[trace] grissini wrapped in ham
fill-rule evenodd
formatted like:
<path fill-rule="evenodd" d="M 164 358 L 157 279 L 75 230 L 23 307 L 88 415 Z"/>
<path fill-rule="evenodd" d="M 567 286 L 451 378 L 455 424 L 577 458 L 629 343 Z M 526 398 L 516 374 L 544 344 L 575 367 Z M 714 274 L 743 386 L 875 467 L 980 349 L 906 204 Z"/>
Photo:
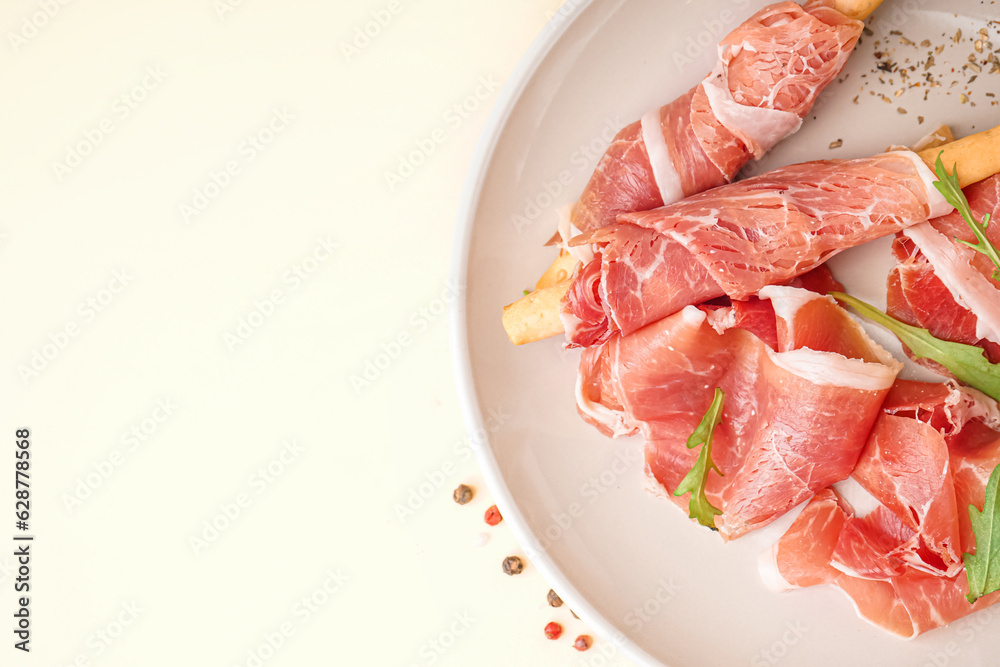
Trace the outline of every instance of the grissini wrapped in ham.
<path fill-rule="evenodd" d="M 545 289 L 545 305 L 562 298 L 563 309 L 558 313 L 537 310 L 539 291 L 504 309 L 503 323 L 513 343 L 520 344 L 558 333 L 560 323 L 571 345 L 588 346 L 606 339 L 616 331 L 629 332 L 685 306 L 723 294 L 740 299 L 767 284 L 779 284 L 816 266 L 840 251 L 944 215 L 953 210 L 931 184 L 937 179 L 930 168 L 940 153 L 944 164 L 957 164 L 963 188 L 1000 171 L 1000 127 L 921 152 L 897 151 L 859 160 L 821 161 L 794 165 L 712 190 L 652 211 L 625 215 L 613 226 L 583 235 L 578 241 L 597 244 L 601 255 L 572 279 Z M 544 323 L 544 331 L 537 336 L 534 326 Z"/>
<path fill-rule="evenodd" d="M 797 131 L 823 89 L 840 74 L 862 32 L 863 24 L 839 11 L 832 0 L 812 0 L 802 6 L 788 0 L 761 9 L 719 42 L 719 58 L 711 74 L 681 97 L 649 113 L 620 131 L 600 160 L 587 186 L 571 211 L 570 220 L 580 231 L 591 231 L 615 222 L 620 214 L 653 209 L 731 181 L 749 159 L 762 157 L 775 143 Z M 844 3 L 845 12 L 858 3 Z"/>
<path fill-rule="evenodd" d="M 603 341 L 618 331 L 625 335 L 691 304 L 724 295 L 742 300 L 770 284 L 781 284 L 821 264 L 836 253 L 950 212 L 952 208 L 932 185 L 935 175 L 914 152 L 898 151 L 867 158 L 845 161 L 817 161 L 793 165 L 709 191 L 652 211 L 622 215 L 617 223 L 581 238 L 601 249 L 596 258 L 584 267 L 568 295 L 561 315 L 570 345 L 586 347 Z"/>
<path fill-rule="evenodd" d="M 863 21 L 878 7 L 882 0 L 812 0 L 803 7 L 787 0 L 761 9 L 719 42 L 717 63 L 705 79 L 674 101 L 647 113 L 615 135 L 576 204 L 566 211 L 550 244 L 562 242 L 561 254 L 535 285 L 537 291 L 556 284 L 563 273 L 572 274 L 590 255 L 580 249 L 568 254 L 565 245 L 573 231 L 590 231 L 614 222 L 618 214 L 652 209 L 730 181 L 750 158 L 759 158 L 777 142 L 796 131 L 824 88 L 841 72 L 860 35 Z"/>

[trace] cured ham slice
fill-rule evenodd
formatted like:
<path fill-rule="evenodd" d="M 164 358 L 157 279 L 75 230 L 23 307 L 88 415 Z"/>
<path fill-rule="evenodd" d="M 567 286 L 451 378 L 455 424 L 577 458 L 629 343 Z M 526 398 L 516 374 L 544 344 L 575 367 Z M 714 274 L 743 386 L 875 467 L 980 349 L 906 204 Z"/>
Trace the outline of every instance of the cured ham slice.
<path fill-rule="evenodd" d="M 885 417 L 906 417 L 912 422 L 911 433 L 927 433 L 926 426 L 930 426 L 945 441 L 948 452 L 948 473 L 941 473 L 941 478 L 950 475 L 955 497 L 960 553 L 972 552 L 975 542 L 966 508 L 971 504 L 981 507 L 989 474 L 1000 461 L 1000 407 L 994 400 L 971 388 L 959 386 L 956 382 L 934 383 L 898 380 L 887 396 L 882 408 Z M 921 483 L 928 489 L 946 482 L 934 482 L 934 476 L 924 473 Z M 943 535 L 952 529 L 936 521 L 936 531 Z M 909 510 L 900 510 L 900 514 L 905 515 Z M 888 499 L 887 504 L 894 505 L 894 501 Z M 941 512 L 932 509 L 939 517 Z"/>
<path fill-rule="evenodd" d="M 970 517 L 965 509 L 971 504 L 981 509 L 988 479 L 991 472 L 1000 461 L 1000 434 L 993 428 L 988 427 L 981 421 L 973 421 L 962 429 L 960 433 L 950 438 L 952 472 L 957 504 L 959 508 L 959 525 L 962 547 L 965 552 L 971 552 L 975 545 L 975 538 L 972 530 Z"/>
<path fill-rule="evenodd" d="M 915 153 L 900 151 L 858 160 L 809 162 L 790 166 L 703 193 L 652 211 L 622 215 L 618 223 L 583 236 L 578 242 L 596 243 L 601 254 L 585 267 L 576 281 L 590 280 L 587 290 L 572 287 L 562 306 L 570 346 L 586 346 L 605 340 L 614 330 L 627 334 L 682 308 L 723 295 L 743 300 L 768 285 L 784 283 L 816 267 L 840 251 L 945 214 L 952 209 L 931 184 L 936 177 Z"/>
<path fill-rule="evenodd" d="M 578 409 L 583 419 L 609 437 L 636 433 L 639 428 L 626 424 L 623 407 L 614 394 L 616 379 L 613 373 L 620 370 L 612 365 L 610 351 L 603 346 L 594 346 L 584 351 L 580 362 L 576 393 Z M 731 329 L 742 329 L 752 333 L 772 349 L 777 350 L 779 346 L 778 337 L 779 320 L 776 316 L 772 302 L 753 297 L 745 301 L 733 302 L 723 297 L 700 307 L 707 314 L 706 321 L 719 336 Z M 843 285 L 835 279 L 829 269 L 824 265 L 791 281 L 788 286 L 821 294 L 843 289 Z M 808 326 L 809 319 L 798 319 L 799 326 Z M 697 340 L 691 340 L 691 347 L 697 347 Z M 807 309 L 813 311 L 815 305 Z M 690 335 L 697 335 L 697 330 Z"/>
<path fill-rule="evenodd" d="M 864 578 L 845 573 L 830 564 L 836 550 L 846 548 L 840 543 L 847 531 L 845 527 L 859 525 L 850 507 L 829 489 L 816 495 L 799 515 L 774 549 L 775 564 L 787 587 L 797 587 L 830 584 L 842 589 L 852 601 L 858 614 L 875 625 L 903 638 L 910 638 L 945 625 L 974 612 L 988 607 L 1000 600 L 1000 593 L 991 594 L 970 605 L 965 597 L 969 589 L 964 570 L 952 577 L 938 577 L 910 569 L 890 578 Z M 872 540 L 892 540 L 886 535 L 872 536 Z M 866 525 L 875 526 L 877 521 L 868 521 Z"/>
<path fill-rule="evenodd" d="M 887 300 L 889 315 L 909 324 L 925 328 L 938 338 L 982 347 L 990 361 L 1000 363 L 1000 281 L 994 280 L 992 274 L 995 268 L 986 257 L 953 240 L 957 238 L 974 242 L 974 235 L 958 212 L 953 213 L 906 230 L 898 235 L 893 244 L 893 253 L 898 263 L 889 275 Z M 963 189 L 977 220 L 989 213 L 992 220 L 1000 216 L 1000 174 Z M 1000 245 L 1000 223 L 993 222 L 987 226 L 987 237 L 996 245 Z M 925 360 L 916 360 L 940 372 L 946 372 L 939 366 Z"/>
<path fill-rule="evenodd" d="M 604 388 L 611 388 L 613 382 L 610 356 L 600 345 L 584 350 L 580 365 L 581 372 L 578 378 L 576 398 L 580 414 L 585 420 L 607 436 L 631 435 L 639 430 L 635 427 L 626 424 L 622 407 L 614 395 Z M 753 297 L 746 301 L 729 303 L 728 299 L 719 299 L 720 303 L 707 304 L 702 308 L 707 314 L 706 321 L 719 335 L 732 328 L 744 329 L 752 333 L 772 349 L 778 349 L 778 329 L 779 321 L 784 327 L 784 321 L 776 318 L 771 302 Z M 790 282 L 789 286 L 808 290 L 820 294 L 843 289 L 843 285 L 836 280 L 827 267 L 824 265 Z M 808 318 L 800 318 L 797 323 L 803 328 L 810 326 Z M 807 311 L 817 308 L 813 305 L 807 307 Z M 815 335 L 824 336 L 825 330 Z"/>
<path fill-rule="evenodd" d="M 864 517 L 853 516 L 846 519 L 836 543 L 831 561 L 834 568 L 857 578 L 879 580 L 889 580 L 902 574 L 906 565 L 900 553 L 904 545 L 913 539 L 914 531 L 907 526 L 894 514 L 883 505 Z"/>
<path fill-rule="evenodd" d="M 894 386 L 882 408 L 885 413 L 877 419 L 853 474 L 854 478 L 891 513 L 910 534 L 899 541 L 887 557 L 918 570 L 942 576 L 953 576 L 963 568 L 958 513 L 946 435 L 956 431 L 956 419 L 960 429 L 965 417 L 960 414 L 966 395 L 956 387 L 899 380 Z M 905 533 L 884 521 L 880 532 Z M 926 422 L 919 420 L 921 404 Z"/>
<path fill-rule="evenodd" d="M 705 80 L 671 103 L 650 112 L 618 133 L 599 162 L 591 179 L 571 213 L 571 222 L 582 231 L 591 231 L 614 222 L 619 214 L 652 209 L 728 182 L 752 156 L 758 158 L 782 138 L 796 131 L 822 90 L 841 72 L 861 33 L 863 24 L 836 11 L 827 0 L 813 0 L 802 7 L 792 2 L 780 2 L 760 10 L 719 42 L 719 62 Z"/>
<path fill-rule="evenodd" d="M 801 587 L 827 583 L 841 588 L 852 600 L 861 617 L 906 639 L 941 626 L 1000 601 L 1000 593 L 991 594 L 970 605 L 966 599 L 968 584 L 960 561 L 961 553 L 974 551 L 976 544 L 966 508 L 971 504 L 981 509 L 990 472 L 1000 461 L 1000 418 L 995 402 L 972 389 L 960 388 L 956 383 L 935 384 L 898 380 L 888 395 L 853 476 L 880 501 L 875 510 L 862 517 L 830 489 L 815 496 L 773 549 L 774 563 L 786 587 Z"/>
<path fill-rule="evenodd" d="M 665 491 L 674 491 L 697 457 L 697 451 L 686 449 L 685 442 L 709 406 L 716 386 L 727 394 L 722 419 L 713 443 L 713 458 L 724 476 L 709 475 L 707 494 L 712 503 L 723 510 L 715 525 L 726 540 L 763 526 L 832 483 L 851 475 L 879 408 L 901 366 L 866 336 L 858 324 L 830 298 L 792 287 L 768 287 L 743 318 L 732 309 L 688 307 L 630 335 L 614 337 L 603 346 L 586 351 L 582 359 L 578 388 L 579 407 L 585 418 L 606 433 L 621 435 L 640 431 L 646 440 L 646 462 L 651 476 Z M 777 350 L 765 343 L 764 338 L 776 339 Z M 761 310 L 770 309 L 769 326 Z M 842 331 L 842 336 L 830 337 L 830 330 Z"/>
<path fill-rule="evenodd" d="M 683 308 L 722 295 L 704 265 L 690 261 L 690 255 L 685 248 L 653 230 L 630 225 L 613 225 L 599 231 L 593 240 L 600 243 L 603 238 L 614 238 L 616 242 L 607 246 L 588 264 L 583 267 L 570 288 L 561 317 L 567 336 L 574 346 L 584 347 L 603 342 L 618 330 L 627 334 L 646 323 L 654 322 Z"/>
<path fill-rule="evenodd" d="M 786 587 L 807 587 L 834 581 L 841 573 L 831 565 L 838 541 L 845 524 L 854 511 L 830 488 L 821 491 L 814 496 L 775 546 L 773 552 L 775 563 Z"/>
<path fill-rule="evenodd" d="M 950 467 L 949 451 L 944 436 L 932 426 L 906 417 L 885 414 L 878 418 L 852 476 L 892 513 L 909 533 L 888 556 L 915 569 L 938 575 L 952 576 L 962 568 L 959 533 L 958 512 Z M 891 531 L 900 534 L 906 531 L 893 527 Z M 889 532 L 889 526 L 885 524 L 880 532 Z"/>
<path fill-rule="evenodd" d="M 882 408 L 886 414 L 910 417 L 929 424 L 949 438 L 949 446 L 954 445 L 954 439 L 960 436 L 965 426 L 978 420 L 987 428 L 1000 430 L 1000 405 L 977 390 L 959 385 L 953 381 L 937 383 L 898 380 L 887 396 Z"/>

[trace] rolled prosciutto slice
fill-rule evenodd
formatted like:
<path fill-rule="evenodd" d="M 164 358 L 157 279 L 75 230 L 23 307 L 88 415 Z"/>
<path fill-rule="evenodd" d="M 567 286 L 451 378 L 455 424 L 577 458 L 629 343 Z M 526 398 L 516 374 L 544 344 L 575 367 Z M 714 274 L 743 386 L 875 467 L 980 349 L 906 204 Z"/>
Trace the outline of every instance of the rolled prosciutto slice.
<path fill-rule="evenodd" d="M 862 516 L 832 490 L 825 490 L 814 497 L 773 549 L 774 563 L 786 589 L 827 583 L 841 588 L 852 600 L 859 614 L 874 624 L 907 639 L 941 626 L 1000 601 L 1000 594 L 991 594 L 970 605 L 964 596 L 969 590 L 960 554 L 973 552 L 976 546 L 967 508 L 971 504 L 982 509 L 988 477 L 1000 460 L 1000 417 L 996 402 L 971 389 L 963 388 L 952 382 L 941 384 L 897 380 L 886 399 L 853 476 L 877 500 L 874 510 Z"/>
<path fill-rule="evenodd" d="M 898 234 L 893 245 L 893 253 L 898 263 L 889 275 L 887 301 L 889 315 L 909 324 L 927 329 L 938 338 L 982 347 L 991 362 L 1000 363 L 1000 282 L 991 277 L 995 268 L 986 257 L 957 242 L 955 238 L 975 242 L 974 235 L 958 212 L 912 227 Z M 988 213 L 993 221 L 987 227 L 987 236 L 995 245 L 1000 246 L 1000 174 L 963 189 L 977 221 Z M 947 374 L 942 367 L 926 360 L 916 359 L 920 363 Z"/>
<path fill-rule="evenodd" d="M 619 336 L 600 347 L 584 352 L 578 386 L 578 405 L 585 418 L 606 433 L 621 435 L 639 431 L 644 436 L 648 471 L 656 486 L 672 493 L 697 459 L 698 451 L 686 449 L 685 443 L 710 405 L 716 386 L 727 394 L 722 417 L 713 445 L 713 458 L 723 475 L 709 474 L 707 492 L 710 501 L 723 512 L 714 522 L 724 539 L 732 539 L 767 524 L 832 483 L 847 478 L 855 466 L 880 407 L 901 365 L 870 339 L 852 318 L 829 298 L 799 288 L 770 286 L 761 292 L 761 298 L 727 307 L 701 309 L 690 306 L 628 336 Z M 673 498 L 682 507 L 688 499 Z"/>
<path fill-rule="evenodd" d="M 743 300 L 768 285 L 781 284 L 818 266 L 838 252 L 943 215 L 953 210 L 931 183 L 937 179 L 921 158 L 909 151 L 897 151 L 857 160 L 819 161 L 796 164 L 711 190 L 651 211 L 621 215 L 618 223 L 579 237 L 578 242 L 594 243 L 599 251 L 594 260 L 580 271 L 562 304 L 561 318 L 569 346 L 585 347 L 606 340 L 618 330 L 625 335 L 685 307 L 723 295 Z"/>
<path fill-rule="evenodd" d="M 685 307 L 723 295 L 743 300 L 767 285 L 783 283 L 818 266 L 838 252 L 943 215 L 953 209 L 931 184 L 937 178 L 917 155 L 909 151 L 898 151 L 855 160 L 826 160 L 796 164 L 715 189 L 652 211 L 622 215 L 618 223 L 584 236 L 581 240 L 596 244 L 600 251 L 593 261 L 580 271 L 564 301 L 561 316 L 569 345 L 583 347 L 606 341 L 616 330 L 625 335 Z"/>
<path fill-rule="evenodd" d="M 759 158 L 777 142 L 796 131 L 824 88 L 841 72 L 863 29 L 862 22 L 845 17 L 827 0 L 812 0 L 803 7 L 791 2 L 782 2 L 763 8 L 724 38 L 719 45 L 719 59 L 713 71 L 699 84 L 674 101 L 649 113 L 619 132 L 599 162 L 585 190 L 571 212 L 571 221 L 580 231 L 590 231 L 613 223 L 621 213 L 650 210 L 730 181 L 750 158 Z"/>

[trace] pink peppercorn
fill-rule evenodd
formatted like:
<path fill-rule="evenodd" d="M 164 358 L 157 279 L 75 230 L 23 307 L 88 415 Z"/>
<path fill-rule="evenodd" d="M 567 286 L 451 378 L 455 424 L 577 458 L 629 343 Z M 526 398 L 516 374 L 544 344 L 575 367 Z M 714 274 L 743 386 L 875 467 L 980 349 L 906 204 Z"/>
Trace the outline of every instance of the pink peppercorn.
<path fill-rule="evenodd" d="M 552 640 L 558 639 L 561 635 L 563 631 L 562 626 L 558 623 L 554 622 L 550 622 L 545 626 L 544 631 L 546 638 Z"/>
<path fill-rule="evenodd" d="M 492 505 L 485 511 L 484 519 L 487 524 L 491 526 L 495 526 L 502 521 L 502 517 L 496 505 Z"/>

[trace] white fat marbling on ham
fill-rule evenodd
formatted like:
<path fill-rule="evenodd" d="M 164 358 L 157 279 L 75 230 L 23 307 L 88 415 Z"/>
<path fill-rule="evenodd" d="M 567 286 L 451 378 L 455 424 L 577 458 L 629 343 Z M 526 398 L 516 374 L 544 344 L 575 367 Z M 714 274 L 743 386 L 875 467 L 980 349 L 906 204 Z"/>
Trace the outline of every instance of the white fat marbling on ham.
<path fill-rule="evenodd" d="M 880 580 L 878 579 L 872 579 L 836 560 L 831 560 L 830 566 L 840 572 L 850 577 L 859 579 Z M 865 619 L 856 605 L 855 606 L 855 611 L 861 619 Z"/>
<path fill-rule="evenodd" d="M 758 292 L 761 299 L 770 300 L 776 316 L 791 324 L 797 311 L 807 303 L 816 299 L 824 299 L 833 302 L 832 298 L 812 291 L 780 285 L 767 285 Z"/>
<path fill-rule="evenodd" d="M 918 154 L 909 150 L 891 151 L 911 160 L 923 184 L 927 200 L 928 212 L 928 219 L 932 219 L 946 215 L 955 209 L 932 184 L 939 179 Z"/>
<path fill-rule="evenodd" d="M 559 218 L 557 228 L 560 239 L 558 246 L 564 251 L 568 253 L 584 265 L 593 260 L 594 256 L 593 246 L 587 244 L 574 246 L 570 244 L 570 240 L 582 232 L 571 221 L 572 205 L 565 205 L 558 210 L 558 214 Z"/>
<path fill-rule="evenodd" d="M 559 313 L 559 318 L 563 326 L 567 339 L 572 341 L 583 322 L 566 308 L 560 308 Z"/>
<path fill-rule="evenodd" d="M 765 587 L 774 592 L 785 592 L 796 588 L 783 578 L 776 563 L 776 552 L 779 540 L 788 530 L 808 504 L 808 500 L 794 507 L 782 516 L 766 526 L 744 536 L 743 540 L 750 545 L 761 549 L 758 558 L 758 568 L 761 579 Z"/>
<path fill-rule="evenodd" d="M 977 316 L 976 335 L 1000 344 L 1000 295 L 991 282 L 970 263 L 975 253 L 972 249 L 954 242 L 925 222 L 907 229 L 902 232 L 914 242 L 934 268 L 934 272 L 946 287 L 957 303 Z"/>
<path fill-rule="evenodd" d="M 707 322 L 717 333 L 722 334 L 737 325 L 736 311 L 732 308 L 722 308 L 717 310 L 709 311 L 707 315 Z"/>
<path fill-rule="evenodd" d="M 680 312 L 684 322 L 692 326 L 700 324 L 707 319 L 707 315 L 704 311 L 693 305 L 688 305 L 681 310 Z"/>
<path fill-rule="evenodd" d="M 660 110 L 654 109 L 643 115 L 640 122 L 642 137 L 658 189 L 664 205 L 672 203 L 683 198 L 684 194 L 681 180 L 670 154 L 663 132 Z"/>
<path fill-rule="evenodd" d="M 758 571 L 762 582 L 766 589 L 776 593 L 783 593 L 799 588 L 792 585 L 782 576 L 778 567 L 776 557 L 778 546 L 777 541 L 767 549 L 761 552 L 758 557 Z"/>
<path fill-rule="evenodd" d="M 841 368 L 848 374 L 838 378 L 831 376 L 829 383 L 838 386 L 853 386 L 850 379 L 856 373 L 867 375 L 873 373 L 865 385 L 857 388 L 882 389 L 892 385 L 892 379 L 903 367 L 887 350 L 871 339 L 860 324 L 852 318 L 847 326 L 852 326 L 866 341 L 870 349 L 881 365 L 868 363 L 855 359 L 848 359 L 840 355 L 832 355 L 832 368 Z M 806 304 L 815 300 L 823 300 L 833 303 L 837 303 L 832 297 L 807 290 L 779 285 L 770 285 L 761 289 L 759 293 L 760 298 L 771 301 L 776 317 L 786 322 L 790 336 L 789 345 L 796 347 L 794 319 L 799 310 Z M 824 357 L 817 357 L 815 363 L 818 370 L 822 372 L 821 364 Z M 814 363 L 803 358 L 803 370 Z M 837 384 L 840 382 L 848 382 L 848 384 Z M 842 362 L 852 362 L 847 365 Z M 889 384 L 882 385 L 882 381 Z"/>
<path fill-rule="evenodd" d="M 969 421 L 980 418 L 986 426 L 1000 432 L 1000 403 L 976 389 L 960 385 L 954 380 L 949 379 L 944 383 L 949 387 L 950 392 L 944 403 L 943 407 L 951 423 L 959 428 Z"/>
<path fill-rule="evenodd" d="M 585 394 L 583 390 L 583 376 L 578 373 L 575 388 L 576 403 L 580 411 L 593 420 L 607 428 L 612 438 L 633 434 L 635 429 L 627 424 L 625 416 L 622 412 L 610 409 L 598 402 L 591 401 Z"/>
<path fill-rule="evenodd" d="M 852 476 L 846 479 L 835 483 L 832 486 L 841 497 L 853 508 L 855 516 L 862 518 L 881 505 L 881 504 L 872 494 L 858 483 Z"/>
<path fill-rule="evenodd" d="M 778 142 L 797 131 L 802 124 L 802 120 L 796 113 L 769 108 L 743 105 L 735 100 L 729 87 L 723 81 L 724 74 L 721 61 L 702 84 L 713 114 L 721 124 L 744 142 L 755 158 L 760 158 Z"/>
<path fill-rule="evenodd" d="M 818 352 L 805 348 L 778 353 L 767 350 L 768 354 L 776 365 L 814 384 L 839 387 L 845 387 L 870 391 L 881 391 L 891 387 L 897 374 L 902 368 L 902 364 L 894 360 L 881 364 L 873 364 L 827 352 Z"/>

